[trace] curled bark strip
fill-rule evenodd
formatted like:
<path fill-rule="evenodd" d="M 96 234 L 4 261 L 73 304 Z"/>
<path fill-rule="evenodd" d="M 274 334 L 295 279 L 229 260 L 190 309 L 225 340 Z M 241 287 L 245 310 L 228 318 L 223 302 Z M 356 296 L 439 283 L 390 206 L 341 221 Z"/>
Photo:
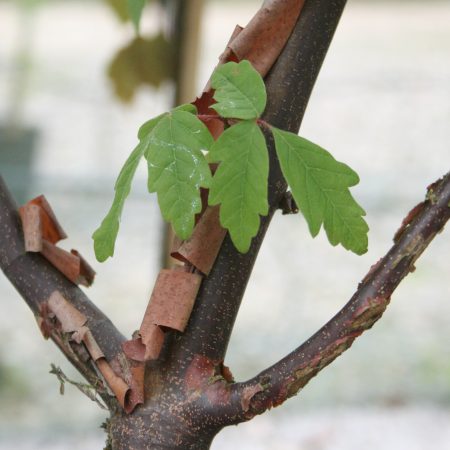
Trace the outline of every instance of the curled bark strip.
<path fill-rule="evenodd" d="M 210 83 L 209 80 L 203 92 L 200 97 L 197 97 L 193 104 L 197 109 L 198 114 L 209 115 L 213 115 L 217 113 L 214 110 L 210 109 L 211 105 L 215 103 L 215 100 L 213 99 L 214 91 L 209 87 Z"/>
<path fill-rule="evenodd" d="M 39 227 L 42 234 L 42 238 L 54 244 L 68 237 L 62 228 L 57 219 L 50 205 L 43 194 L 30 201 L 19 209 L 19 213 L 24 221 L 23 215 L 27 215 L 27 209 L 33 208 L 34 209 L 39 208 Z M 30 252 L 34 250 L 26 250 Z M 25 225 L 24 227 L 24 233 L 25 231 Z"/>
<path fill-rule="evenodd" d="M 121 406 L 127 413 L 132 412 L 127 409 L 127 401 L 126 403 L 127 395 L 130 391 L 129 387 L 121 377 L 117 376 L 105 358 L 101 358 L 96 361 L 96 365 L 99 371 Z"/>
<path fill-rule="evenodd" d="M 112 368 L 90 330 L 86 325 L 87 319 L 85 315 L 80 312 L 64 298 L 60 292 L 54 291 L 47 302 L 47 306 L 50 313 L 53 314 L 59 323 L 62 331 L 70 334 L 70 340 L 74 341 L 79 344 L 83 343 L 90 357 L 95 363 L 105 382 L 126 412 L 130 413 L 138 403 L 142 403 L 143 392 L 143 384 L 140 380 L 143 376 L 138 370 L 135 375 L 139 375 L 139 379 L 133 381 L 135 390 L 139 384 L 142 389 L 141 393 L 132 392 L 133 389 L 119 376 L 115 372 Z"/>
<path fill-rule="evenodd" d="M 54 314 L 61 326 L 63 332 L 67 333 L 76 332 L 78 331 L 86 324 L 87 320 L 86 316 L 79 311 L 71 304 L 66 300 L 60 292 L 56 291 L 51 294 L 51 295 L 47 302 L 49 310 Z"/>
<path fill-rule="evenodd" d="M 75 284 L 80 284 L 89 287 L 93 282 L 95 276 L 95 272 L 92 268 L 86 261 L 77 251 L 72 249 L 70 253 L 45 240 L 42 240 L 42 247 L 41 254 L 57 269 L 68 279 Z"/>
<path fill-rule="evenodd" d="M 263 77 L 267 74 L 282 50 L 293 30 L 305 1 L 303 0 L 267 0 L 258 12 L 251 20 L 248 24 L 229 45 L 230 48 L 240 61 L 246 59 L 250 61 L 255 68 Z"/>
<path fill-rule="evenodd" d="M 106 358 L 103 352 L 94 338 L 89 328 L 85 326 L 72 335 L 72 339 L 79 343 L 83 342 L 92 359 L 96 361 L 102 358 Z"/>
<path fill-rule="evenodd" d="M 195 300 L 202 278 L 199 274 L 163 269 L 159 274 L 149 303 L 142 323 L 140 333 L 143 338 L 146 329 L 151 329 L 151 325 L 157 325 L 166 327 L 183 332 L 189 319 Z"/>
<path fill-rule="evenodd" d="M 306 0 L 266 0 L 262 7 L 244 28 L 237 25 L 232 34 L 225 50 L 219 58 L 219 65 L 230 61 L 237 62 L 247 59 L 260 74 L 265 77 L 275 62 L 289 38 L 294 28 L 304 4 Z M 213 98 L 214 92 L 210 86 L 209 80 L 202 95 L 193 102 L 200 114 L 215 114 L 210 108 L 215 102 Z"/>
<path fill-rule="evenodd" d="M 287 187 L 277 159 L 272 137 L 266 134 L 270 160 L 268 199 L 270 207 L 268 216 L 261 218 L 261 224 L 257 235 L 253 240 L 248 254 L 239 254 L 228 235 L 224 239 L 210 274 L 203 281 L 187 328 L 180 338 L 178 347 L 174 351 L 174 358 L 185 360 L 198 353 L 204 354 L 213 359 L 223 359 L 225 354 L 238 311 L 259 250 L 272 218 Z M 262 119 L 282 129 L 297 133 L 316 79 L 345 6 L 347 0 L 338 0 L 331 2 L 320 0 L 308 0 L 302 10 L 296 25 L 287 42 L 272 68 L 265 78 L 268 102 Z"/>
<path fill-rule="evenodd" d="M 41 254 L 58 270 L 68 279 L 75 284 L 78 279 L 80 268 L 80 259 L 74 255 L 68 252 L 45 240 L 43 240 Z"/>
<path fill-rule="evenodd" d="M 124 354 L 131 360 L 142 362 L 145 361 L 146 345 L 142 341 L 142 337 L 137 337 L 137 338 L 123 342 L 122 347 Z M 158 356 L 162 346 L 162 342 L 158 352 Z M 163 334 L 161 338 L 164 338 Z"/>
<path fill-rule="evenodd" d="M 143 404 L 145 399 L 144 392 L 145 370 L 145 365 L 143 362 L 139 362 L 128 359 L 126 355 L 120 353 L 115 359 L 111 361 L 110 365 L 116 375 L 123 379 L 130 388 L 125 397 L 124 409 L 128 414 L 132 412 L 137 405 Z"/>
<path fill-rule="evenodd" d="M 221 245 L 226 234 L 226 230 L 221 227 L 219 219 L 219 205 L 212 207 L 208 207 L 202 215 L 194 229 L 192 236 L 187 240 L 182 242 L 178 249 L 171 253 L 171 256 L 191 264 L 204 274 L 208 275 L 216 258 Z"/>
<path fill-rule="evenodd" d="M 164 331 L 157 325 L 148 322 L 146 323 L 143 322 L 138 337 L 123 343 L 122 348 L 125 354 L 129 359 L 140 362 L 158 359 L 160 353 L 164 342 Z"/>
<path fill-rule="evenodd" d="M 42 243 L 43 238 L 42 237 L 43 234 L 41 216 L 41 209 L 38 205 L 28 204 L 19 209 L 19 211 L 23 226 L 24 236 L 25 250 L 31 252 L 38 252 L 42 251 L 43 244 Z"/>
<path fill-rule="evenodd" d="M 212 117 L 207 117 L 205 118 L 200 118 L 204 124 L 205 124 L 208 129 L 214 140 L 217 140 L 220 135 L 222 134 L 225 128 L 225 123 L 223 120 Z"/>
<path fill-rule="evenodd" d="M 349 302 L 326 324 L 308 340 L 290 354 L 248 382 L 233 385 L 234 423 L 247 420 L 254 416 L 282 403 L 288 398 L 298 393 L 314 376 L 351 346 L 354 340 L 366 330 L 370 329 L 382 315 L 390 301 L 390 297 L 401 281 L 414 268 L 414 263 L 435 236 L 442 231 L 446 223 L 450 218 L 450 172 L 434 184 L 433 199 L 427 198 L 420 209 L 408 223 L 407 231 L 403 232 L 386 255 L 372 267 Z M 264 390 L 253 395 L 250 400 L 249 408 L 241 402 L 246 391 L 258 383 L 264 386 Z"/>
<path fill-rule="evenodd" d="M 23 230 L 25 247 L 25 251 L 30 252 L 39 252 L 56 268 L 75 284 L 81 284 L 88 287 L 92 284 L 95 276 L 95 272 L 85 259 L 80 255 L 78 251 L 72 249 L 70 253 L 54 245 L 59 241 L 67 237 L 58 222 L 50 206 L 45 197 L 41 195 L 19 208 L 19 213 L 21 218 Z"/>
<path fill-rule="evenodd" d="M 141 326 L 141 336 L 142 342 L 145 346 L 145 351 L 143 359 L 144 361 L 151 360 L 156 360 L 159 356 L 162 347 L 164 342 L 164 333 L 161 328 L 157 325 L 153 324 L 146 324 L 143 326 Z"/>
<path fill-rule="evenodd" d="M 139 331 L 133 339 L 123 343 L 122 348 L 126 356 L 132 360 L 141 362 L 158 359 L 164 342 L 164 327 L 183 332 L 189 319 L 201 281 L 202 276 L 187 271 L 187 267 L 183 266 L 171 270 L 163 269 L 158 276 Z"/>
<path fill-rule="evenodd" d="M 244 29 L 241 25 L 236 25 L 227 44 L 225 51 L 220 55 L 218 65 L 224 64 L 227 62 L 231 61 L 235 62 L 239 62 L 238 58 L 231 48 L 230 44 L 235 41 L 235 40 Z"/>
<path fill-rule="evenodd" d="M 94 338 L 88 327 L 83 327 L 71 337 L 76 340 L 78 339 L 84 343 L 92 359 L 96 364 L 100 372 L 108 386 L 124 410 L 127 414 L 131 413 L 137 405 L 144 403 L 144 365 L 138 364 L 131 366 L 122 378 L 121 373 L 117 373 L 112 365 L 107 361 L 103 352 Z"/>
<path fill-rule="evenodd" d="M 130 386 L 130 390 L 128 395 L 126 401 L 124 409 L 127 413 L 131 413 L 138 404 L 143 404 L 145 399 L 144 392 L 145 370 L 145 365 L 142 363 L 137 363 L 131 362 L 130 372 L 130 376 L 127 382 Z"/>
<path fill-rule="evenodd" d="M 0 175 L 0 267 L 6 276 L 36 316 L 39 327 L 45 338 L 51 338 L 57 346 L 78 371 L 83 375 L 90 384 L 96 385 L 98 378 L 87 351 L 84 346 L 76 345 L 68 345 L 67 340 L 62 338 L 56 317 L 48 305 L 48 300 L 55 291 L 60 292 L 69 303 L 88 319 L 89 325 L 94 336 L 108 359 L 113 359 L 121 350 L 120 345 L 124 338 L 109 320 L 88 298 L 78 287 L 71 282 L 39 253 L 25 251 L 24 236 L 22 224 L 17 206 L 4 181 Z M 105 392 L 99 392 L 104 402 L 112 409 L 117 408 L 117 401 Z M 40 202 L 50 216 L 51 215 L 44 202 Z"/>
<path fill-rule="evenodd" d="M 79 259 L 79 264 L 76 277 L 74 283 L 83 285 L 87 287 L 91 286 L 94 280 L 96 272 L 94 270 L 76 249 L 71 249 L 70 253 L 75 256 Z"/>

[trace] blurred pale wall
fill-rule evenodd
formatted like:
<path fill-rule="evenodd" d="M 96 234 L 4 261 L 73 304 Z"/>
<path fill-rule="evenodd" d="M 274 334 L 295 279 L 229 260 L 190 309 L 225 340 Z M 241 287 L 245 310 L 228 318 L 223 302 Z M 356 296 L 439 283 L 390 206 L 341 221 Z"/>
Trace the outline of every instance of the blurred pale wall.
<path fill-rule="evenodd" d="M 310 103 L 301 134 L 327 148 L 358 171 L 362 181 L 355 191 L 371 227 L 369 253 L 360 258 L 328 245 L 323 235 L 312 241 L 301 217 L 277 217 L 264 245 L 238 319 L 227 361 L 238 380 L 248 378 L 297 346 L 344 304 L 370 266 L 390 247 L 392 236 L 407 211 L 423 198 L 426 186 L 448 170 L 450 133 L 450 2 L 410 3 L 406 2 L 349 2 Z M 109 314 L 123 332 L 129 335 L 138 325 L 158 269 L 159 243 L 161 226 L 155 200 L 145 193 L 144 171 L 140 171 L 124 214 L 115 258 L 102 265 L 95 263 L 90 237 L 110 204 L 113 180 L 130 150 L 134 147 L 137 127 L 145 120 L 168 108 L 171 85 L 164 83 L 161 90 L 144 89 L 133 104 L 125 107 L 113 98 L 104 70 L 113 53 L 133 34 L 130 27 L 121 26 L 102 3 L 44 1 L 35 12 L 32 24 L 31 69 L 23 111 L 23 123 L 40 130 L 30 196 L 45 192 L 70 237 L 66 246 L 78 248 L 93 264 L 99 274 L 88 295 Z M 399 289 L 385 317 L 346 354 L 309 385 L 296 399 L 251 423 L 225 431 L 212 448 L 279 449 L 428 449 L 430 440 L 435 450 L 450 448 L 450 410 L 450 289 L 448 281 L 450 242 L 448 230 L 439 237 Z M 59 398 L 57 380 L 46 374 L 52 361 L 77 377 L 52 345 L 41 339 L 31 314 L 4 277 L 0 275 L 0 293 L 3 312 L 0 318 L 0 349 L 2 385 L 0 389 L 0 448 L 99 449 L 103 438 L 97 428 L 101 418 L 95 406 L 68 386 L 65 397 Z M 199 83 L 200 91 L 236 22 L 244 25 L 255 11 L 258 2 L 209 2 L 204 16 Z M 0 7 L 0 121 L 6 118 L 13 74 L 13 59 L 20 24 L 15 3 L 1 2 Z M 151 7 L 144 21 L 144 29 L 151 30 L 156 26 Z"/>

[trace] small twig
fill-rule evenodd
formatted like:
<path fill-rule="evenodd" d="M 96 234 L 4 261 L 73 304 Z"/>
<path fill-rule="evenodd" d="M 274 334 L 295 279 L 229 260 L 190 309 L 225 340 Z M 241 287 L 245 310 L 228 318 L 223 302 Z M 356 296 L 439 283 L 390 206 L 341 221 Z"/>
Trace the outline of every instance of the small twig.
<path fill-rule="evenodd" d="M 260 118 L 256 121 L 260 127 L 265 129 L 269 131 L 271 130 L 271 125 L 266 121 Z"/>
<path fill-rule="evenodd" d="M 49 373 L 55 375 L 60 383 L 60 388 L 59 390 L 61 395 L 64 395 L 65 391 L 65 384 L 66 382 L 76 387 L 85 395 L 91 400 L 95 402 L 100 408 L 106 410 L 108 409 L 100 400 L 97 396 L 97 388 L 89 384 L 74 381 L 69 379 L 64 373 L 61 368 L 51 364 L 51 369 Z"/>

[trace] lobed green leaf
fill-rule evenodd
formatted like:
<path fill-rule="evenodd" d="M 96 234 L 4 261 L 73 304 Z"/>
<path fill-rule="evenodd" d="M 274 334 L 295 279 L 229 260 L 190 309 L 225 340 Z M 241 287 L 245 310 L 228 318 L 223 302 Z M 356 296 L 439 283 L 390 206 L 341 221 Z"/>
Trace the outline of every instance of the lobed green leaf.
<path fill-rule="evenodd" d="M 167 112 L 162 114 L 147 121 L 139 128 L 138 135 L 139 140 L 143 140 L 155 127 L 163 117 L 164 117 L 168 114 Z M 189 104 L 183 104 L 171 110 L 172 111 L 183 111 L 188 112 L 192 114 L 197 114 L 197 108 L 193 104 L 187 103 Z"/>
<path fill-rule="evenodd" d="M 331 154 L 317 145 L 292 133 L 286 132 L 273 127 L 272 131 L 275 139 L 276 150 L 283 173 L 292 190 L 293 195 L 308 224 L 311 233 L 313 237 L 317 235 L 323 223 L 329 241 L 333 245 L 342 244 L 344 248 L 352 251 L 357 254 L 362 254 L 367 251 L 368 241 L 367 234 L 369 229 L 363 218 L 365 212 L 352 197 L 348 188 L 355 185 L 359 182 L 359 177 L 351 168 L 344 164 L 335 160 Z"/>
<path fill-rule="evenodd" d="M 125 163 L 119 175 L 115 184 L 115 196 L 111 208 L 98 229 L 93 233 L 92 237 L 94 241 L 94 249 L 96 257 L 99 262 L 103 262 L 109 257 L 114 255 L 114 251 L 115 243 L 119 229 L 120 219 L 125 201 L 131 190 L 131 183 L 140 160 L 144 152 L 144 146 L 140 143 L 133 151 Z"/>
<path fill-rule="evenodd" d="M 115 243 L 119 229 L 121 216 L 125 201 L 131 190 L 131 184 L 140 160 L 149 150 L 151 133 L 164 117 L 171 113 L 164 113 L 151 119 L 143 124 L 138 131 L 138 137 L 140 142 L 128 158 L 120 172 L 114 187 L 115 191 L 114 199 L 111 208 L 98 229 L 93 233 L 94 247 L 95 254 L 98 261 L 102 262 L 114 254 Z M 195 106 L 191 104 L 182 104 L 171 111 L 182 111 L 192 114 L 196 114 L 197 110 Z"/>
<path fill-rule="evenodd" d="M 261 76 L 253 67 L 249 61 L 244 60 L 239 63 L 231 62 L 218 66 L 214 72 L 211 79 L 211 86 L 215 89 L 214 98 L 217 102 L 211 106 L 219 115 L 225 118 L 250 119 L 258 118 L 263 112 L 265 108 L 267 99 L 266 91 L 264 82 Z"/>
<path fill-rule="evenodd" d="M 220 221 L 223 227 L 228 229 L 232 240 L 236 248 L 243 253 L 247 252 L 250 246 L 251 240 L 257 233 L 260 225 L 260 215 L 267 215 L 268 211 L 268 201 L 267 201 L 269 162 L 265 139 L 258 125 L 253 121 L 243 121 L 225 130 L 212 147 L 208 157 L 211 162 L 220 162 L 212 180 L 209 196 L 209 205 L 220 204 Z"/>
<path fill-rule="evenodd" d="M 148 162 L 148 186 L 149 192 L 156 192 L 161 211 L 165 220 L 171 222 L 176 234 L 183 239 L 187 239 L 192 233 L 195 215 L 201 211 L 200 187 L 209 187 L 211 179 L 211 173 L 207 162 L 202 151 L 207 151 L 213 143 L 213 139 L 207 128 L 197 117 L 186 111 L 175 111 L 163 117 L 148 136 L 145 155 Z"/>

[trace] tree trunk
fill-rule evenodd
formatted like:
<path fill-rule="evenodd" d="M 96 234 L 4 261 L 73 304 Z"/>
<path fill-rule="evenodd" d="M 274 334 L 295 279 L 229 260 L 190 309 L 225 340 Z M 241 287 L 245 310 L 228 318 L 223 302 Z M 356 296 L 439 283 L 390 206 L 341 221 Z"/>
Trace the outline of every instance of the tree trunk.
<path fill-rule="evenodd" d="M 146 401 L 129 416 L 118 410 L 112 414 L 109 424 L 109 433 L 112 449 L 208 449 L 217 433 L 225 426 L 241 421 L 240 411 L 235 411 L 230 403 L 232 389 L 223 362 L 232 328 L 256 257 L 274 213 L 278 208 L 287 186 L 282 176 L 274 151 L 272 139 L 268 136 L 268 142 L 271 153 L 271 166 L 269 178 L 269 200 L 271 207 L 268 217 L 263 217 L 260 230 L 247 254 L 238 253 L 227 235 L 209 277 L 204 280 L 186 331 L 181 335 L 173 331 L 166 344 L 159 361 L 146 368 Z M 289 40 L 277 61 L 266 78 L 268 105 L 264 115 L 266 120 L 278 127 L 298 132 L 310 95 L 345 5 L 346 1 L 309 0 L 305 2 L 298 21 Z M 224 416 L 224 412 L 229 406 L 231 414 Z M 221 382 L 210 384 L 219 378 Z"/>
<path fill-rule="evenodd" d="M 120 405 L 119 396 L 99 387 L 99 393 L 112 413 L 106 425 L 109 450 L 208 449 L 217 433 L 226 426 L 244 422 L 295 395 L 308 381 L 349 347 L 357 336 L 370 327 L 380 318 L 388 304 L 391 295 L 400 282 L 414 267 L 414 263 L 450 217 L 450 173 L 429 187 L 427 198 L 410 213 L 396 234 L 392 248 L 369 272 L 359 285 L 355 294 L 339 313 L 308 340 L 285 358 L 246 382 L 236 383 L 227 367 L 223 364 L 229 340 L 240 304 L 257 255 L 272 217 L 286 195 L 286 183 L 282 176 L 274 150 L 272 136 L 266 135 L 270 156 L 269 191 L 270 214 L 262 218 L 260 229 L 247 254 L 237 252 L 228 236 L 224 240 L 210 273 L 204 277 L 185 332 L 167 331 L 159 359 L 146 363 L 142 402 L 126 412 Z M 17 208 L 0 179 L 0 266 L 40 321 L 44 335 L 52 338 L 66 356 L 92 385 L 98 386 L 100 367 L 126 366 L 132 374 L 133 362 L 126 358 L 122 346 L 125 339 L 108 319 L 79 289 L 38 253 L 26 252 Z M 346 2 L 340 0 L 265 0 L 261 17 L 279 13 L 279 9 L 291 5 L 301 12 L 288 41 L 265 79 L 269 99 L 263 119 L 276 126 L 294 132 L 298 130 L 312 90 Z M 56 290 L 60 293 L 76 318 L 84 317 L 83 328 L 91 333 L 98 348 L 95 357 L 87 342 L 74 339 L 72 325 L 48 314 L 49 298 Z M 263 43 L 270 49 L 276 27 L 267 27 L 270 31 Z M 52 325 L 49 329 L 42 326 L 49 317 Z M 285 24 L 290 18 L 281 14 L 281 22 Z M 258 45 L 265 51 L 258 33 Z"/>

